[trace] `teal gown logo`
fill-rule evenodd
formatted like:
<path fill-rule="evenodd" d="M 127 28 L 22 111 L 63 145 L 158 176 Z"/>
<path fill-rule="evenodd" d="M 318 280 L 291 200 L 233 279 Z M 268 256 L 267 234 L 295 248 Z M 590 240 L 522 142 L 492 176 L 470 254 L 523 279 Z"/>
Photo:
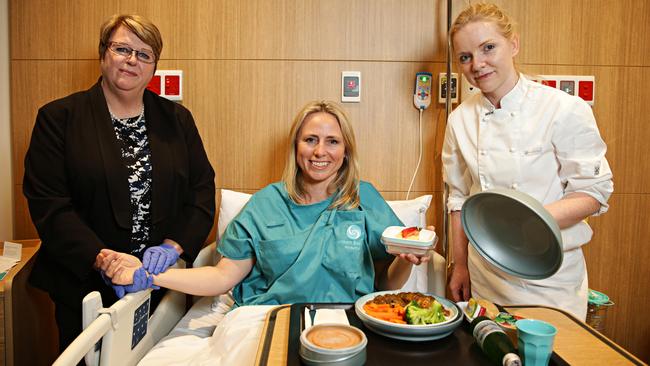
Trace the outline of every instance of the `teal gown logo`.
<path fill-rule="evenodd" d="M 350 225 L 347 229 L 346 234 L 349 239 L 354 240 L 359 239 L 361 236 L 361 229 L 358 225 L 352 224 L 354 225 Z"/>

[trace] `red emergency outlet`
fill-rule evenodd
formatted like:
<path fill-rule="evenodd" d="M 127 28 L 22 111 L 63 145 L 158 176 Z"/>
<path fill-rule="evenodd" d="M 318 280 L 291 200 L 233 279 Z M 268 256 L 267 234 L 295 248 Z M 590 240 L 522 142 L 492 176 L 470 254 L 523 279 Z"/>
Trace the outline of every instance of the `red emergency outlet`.
<path fill-rule="evenodd" d="M 154 75 L 147 86 L 148 87 L 146 88 L 160 96 L 161 93 L 161 79 L 160 75 Z"/>
<path fill-rule="evenodd" d="M 180 77 L 177 75 L 165 75 L 165 94 L 171 96 L 176 96 L 180 95 Z"/>
<path fill-rule="evenodd" d="M 556 81 L 554 80 L 543 80 L 540 82 L 544 85 L 550 86 L 551 87 L 556 88 Z"/>
<path fill-rule="evenodd" d="M 594 97 L 594 82 L 592 81 L 579 81 L 578 84 L 578 96 L 580 97 L 586 101 L 593 101 Z"/>

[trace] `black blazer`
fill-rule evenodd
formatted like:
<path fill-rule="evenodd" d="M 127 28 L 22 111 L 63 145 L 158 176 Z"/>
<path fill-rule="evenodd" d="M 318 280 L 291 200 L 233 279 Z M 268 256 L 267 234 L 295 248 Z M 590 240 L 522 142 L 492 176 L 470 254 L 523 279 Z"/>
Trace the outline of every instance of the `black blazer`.
<path fill-rule="evenodd" d="M 99 274 L 92 268 L 96 256 L 103 247 L 128 253 L 131 228 L 130 198 L 127 167 L 122 163 L 120 150 L 100 83 L 101 79 L 88 90 L 51 102 L 39 110 L 26 156 L 23 187 L 31 215 L 42 242 L 30 280 L 32 284 L 49 292 L 53 299 L 75 307 L 80 307 L 82 297 L 91 290 L 102 290 L 103 294 L 113 295 L 102 283 Z M 146 90 L 144 94 L 145 116 L 152 160 L 152 193 L 150 246 L 159 245 L 166 238 L 173 239 L 183 247 L 183 259 L 194 260 L 213 224 L 215 211 L 215 195 L 214 174 L 191 114 L 186 108 Z"/>

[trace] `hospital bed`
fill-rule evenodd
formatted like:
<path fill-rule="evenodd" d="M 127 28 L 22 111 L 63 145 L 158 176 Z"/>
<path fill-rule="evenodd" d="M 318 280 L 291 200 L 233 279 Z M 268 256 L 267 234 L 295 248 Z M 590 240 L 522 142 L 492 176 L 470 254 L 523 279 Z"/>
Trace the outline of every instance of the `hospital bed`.
<path fill-rule="evenodd" d="M 191 297 L 175 291 L 168 291 L 153 314 L 149 318 L 150 290 L 151 289 L 127 295 L 108 308 L 104 308 L 98 291 L 87 295 L 83 302 L 84 331 L 75 340 L 59 357 L 54 364 L 60 366 L 75 365 L 84 357 L 88 365 L 112 366 L 117 365 L 135 365 L 155 346 L 160 349 L 166 344 L 160 340 L 168 340 L 185 335 L 192 335 L 198 338 L 210 337 L 215 328 L 232 306 L 232 300 L 228 294 L 215 297 Z M 414 266 L 411 274 L 402 290 L 426 292 L 444 296 L 446 280 L 445 258 L 434 252 L 427 266 Z M 387 202 L 406 226 L 426 226 L 426 213 L 431 201 L 431 195 L 425 195 L 412 200 Z M 219 212 L 217 239 L 221 236 L 228 224 L 248 201 L 250 194 L 221 189 L 221 203 Z M 196 267 L 216 264 L 218 260 L 215 242 L 203 248 L 192 265 Z M 188 299 L 192 306 L 186 313 Z M 180 260 L 177 266 L 184 267 L 184 263 Z"/>

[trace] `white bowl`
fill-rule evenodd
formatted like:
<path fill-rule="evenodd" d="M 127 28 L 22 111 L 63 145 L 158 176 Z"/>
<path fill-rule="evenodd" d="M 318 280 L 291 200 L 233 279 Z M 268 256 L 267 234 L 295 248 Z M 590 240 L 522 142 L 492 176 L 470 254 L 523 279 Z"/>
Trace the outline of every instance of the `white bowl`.
<path fill-rule="evenodd" d="M 425 294 L 433 297 L 442 304 L 444 308 L 450 310 L 451 314 L 446 321 L 440 323 L 423 325 L 398 324 L 375 318 L 367 314 L 363 308 L 364 304 L 379 295 L 399 293 L 404 291 L 382 291 L 365 295 L 355 302 L 355 311 L 357 315 L 367 328 L 377 333 L 391 338 L 410 341 L 426 341 L 438 339 L 448 336 L 462 323 L 463 317 L 460 310 L 457 305 L 448 299 L 430 294 Z"/>
<path fill-rule="evenodd" d="M 415 255 L 422 256 L 434 249 L 437 242 L 437 237 L 434 231 L 424 229 L 420 230 L 419 237 L 416 241 L 416 239 L 403 238 L 396 236 L 407 227 L 401 226 L 388 226 L 382 234 L 381 241 L 384 245 L 388 253 L 397 255 L 402 253 L 407 254 L 411 253 Z"/>

